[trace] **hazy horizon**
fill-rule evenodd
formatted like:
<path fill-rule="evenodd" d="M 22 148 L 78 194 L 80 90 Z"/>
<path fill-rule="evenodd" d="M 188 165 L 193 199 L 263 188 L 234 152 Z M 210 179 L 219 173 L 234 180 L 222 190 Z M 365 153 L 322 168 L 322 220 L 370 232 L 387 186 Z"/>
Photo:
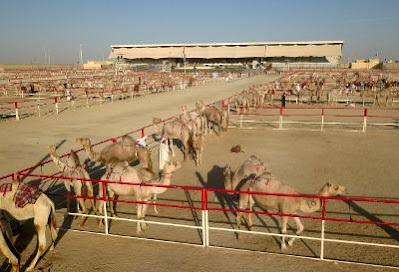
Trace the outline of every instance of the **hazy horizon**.
<path fill-rule="evenodd" d="M 300 1 L 287 0 L 279 1 L 202 1 L 198 2 L 180 1 L 148 1 L 144 2 L 95 0 L 79 1 L 53 1 L 47 0 L 39 1 L 17 0 L 2 3 L 0 11 L 0 31 L 2 39 L 0 51 L 0 63 L 18 64 L 23 63 L 44 63 L 50 55 L 51 63 L 75 63 L 79 61 L 80 43 L 83 47 L 84 61 L 95 59 L 108 59 L 111 44 L 195 43 L 224 42 L 248 42 L 265 41 L 269 42 L 292 41 L 322 41 L 340 40 L 344 41 L 343 60 L 374 57 L 377 53 L 380 59 L 399 59 L 399 37 L 397 28 L 399 19 L 396 13 L 399 8 L 399 1 L 392 0 L 374 1 L 351 0 L 321 1 L 312 0 Z"/>

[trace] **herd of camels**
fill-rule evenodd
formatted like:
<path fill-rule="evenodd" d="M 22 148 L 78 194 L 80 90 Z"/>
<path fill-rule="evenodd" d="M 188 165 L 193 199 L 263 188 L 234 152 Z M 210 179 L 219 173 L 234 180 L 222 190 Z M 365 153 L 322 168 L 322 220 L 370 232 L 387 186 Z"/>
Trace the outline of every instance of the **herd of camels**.
<path fill-rule="evenodd" d="M 99 163 L 105 167 L 105 172 L 101 179 L 140 184 L 135 186 L 131 186 L 118 183 L 106 183 L 106 193 L 109 199 L 116 199 L 120 196 L 133 197 L 137 202 L 137 233 L 142 233 L 147 227 L 145 220 L 146 213 L 150 202 L 156 201 L 158 195 L 164 193 L 168 188 L 164 185 L 170 185 L 173 174 L 184 165 L 180 162 L 172 162 L 175 155 L 174 143 L 179 142 L 185 161 L 191 157 L 197 166 L 201 166 L 205 139 L 205 135 L 214 131 L 219 136 L 228 129 L 229 113 L 224 107 L 212 106 L 206 106 L 202 101 L 196 103 L 196 109 L 189 112 L 186 106 L 181 107 L 181 114 L 165 124 L 161 119 L 153 118 L 153 123 L 155 131 L 154 140 L 167 142 L 168 150 L 171 158 L 159 172 L 154 170 L 150 149 L 129 136 L 124 136 L 120 141 L 112 143 L 99 151 L 94 150 L 89 138 L 76 138 L 77 142 L 81 144 L 89 160 Z M 308 198 L 251 194 L 245 192 L 255 192 L 285 194 L 299 194 L 294 188 L 282 182 L 273 175 L 265 163 L 255 155 L 251 155 L 233 172 L 229 166 L 223 168 L 225 189 L 238 191 L 237 197 L 239 209 L 236 214 L 237 229 L 241 228 L 243 213 L 249 230 L 253 226 L 251 214 L 243 211 L 252 211 L 256 205 L 267 210 L 276 210 L 282 214 L 312 213 L 318 211 L 322 206 L 320 198 Z M 22 208 L 16 208 L 14 198 L 20 184 L 18 181 L 14 181 L 10 192 L 0 196 L 0 209 L 13 218 L 19 220 L 34 219 L 34 223 L 38 236 L 38 249 L 35 257 L 26 271 L 33 269 L 46 247 L 45 229 L 48 224 L 51 230 L 52 244 L 50 249 L 54 248 L 54 242 L 57 236 L 54 204 L 43 192 L 34 203 L 28 203 Z M 49 154 L 57 168 L 62 171 L 64 176 L 71 178 L 64 181 L 66 191 L 79 195 L 94 196 L 93 184 L 89 181 L 90 177 L 87 164 L 82 164 L 77 155 L 73 150 L 65 161 L 58 155 L 55 146 L 50 146 Z M 0 249 L 12 265 L 12 272 L 20 271 L 20 256 L 13 244 L 13 237 L 5 217 L 1 217 L 0 224 Z M 250 106 L 254 106 L 265 103 L 269 91 L 258 84 L 231 98 L 228 102 L 239 104 L 242 111 L 248 110 Z M 346 188 L 341 185 L 330 183 L 325 183 L 318 192 L 318 196 L 337 196 L 346 194 Z M 90 200 L 93 213 L 103 216 L 104 210 L 104 205 L 103 201 Z M 87 215 L 88 211 L 85 201 L 77 197 L 79 212 Z M 290 217 L 282 215 L 281 228 L 281 234 L 287 234 L 287 223 Z M 299 217 L 292 217 L 297 226 L 296 234 L 303 232 L 304 228 Z M 286 250 L 287 245 L 292 246 L 295 238 L 291 238 L 286 242 L 282 235 L 281 244 L 281 250 Z M 116 217 L 115 206 L 116 202 L 108 203 L 112 217 Z M 137 167 L 132 167 L 131 163 L 136 161 L 140 162 Z M 103 197 L 103 190 L 99 190 L 99 198 Z M 66 209 L 70 210 L 70 200 L 68 200 Z M 84 222 L 82 218 L 79 225 L 83 227 Z M 102 220 L 98 219 L 98 225 L 103 224 Z"/>

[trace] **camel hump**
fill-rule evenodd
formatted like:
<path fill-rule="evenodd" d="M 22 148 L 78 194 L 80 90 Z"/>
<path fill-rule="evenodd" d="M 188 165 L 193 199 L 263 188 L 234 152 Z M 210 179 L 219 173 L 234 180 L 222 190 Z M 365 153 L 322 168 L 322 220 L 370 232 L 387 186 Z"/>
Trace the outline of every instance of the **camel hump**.
<path fill-rule="evenodd" d="M 123 140 L 121 141 L 123 145 L 125 145 L 134 146 L 135 144 L 135 140 L 130 136 L 125 136 L 121 139 Z"/>

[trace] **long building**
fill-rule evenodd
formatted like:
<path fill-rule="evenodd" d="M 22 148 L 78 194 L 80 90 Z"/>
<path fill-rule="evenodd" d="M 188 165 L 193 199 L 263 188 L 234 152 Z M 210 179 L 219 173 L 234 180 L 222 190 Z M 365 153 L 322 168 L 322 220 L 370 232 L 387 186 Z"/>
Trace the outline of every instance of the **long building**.
<path fill-rule="evenodd" d="M 219 66 L 245 66 L 256 67 L 260 65 L 266 64 L 278 67 L 279 66 L 328 66 L 332 67 L 340 65 L 342 54 L 343 41 L 303 41 L 301 42 L 259 42 L 237 43 L 209 43 L 187 44 L 146 44 L 124 45 L 111 45 L 111 49 L 110 58 L 120 60 L 131 63 L 141 64 L 145 63 L 150 64 L 168 64 L 177 67 L 185 66 L 190 67 Z"/>

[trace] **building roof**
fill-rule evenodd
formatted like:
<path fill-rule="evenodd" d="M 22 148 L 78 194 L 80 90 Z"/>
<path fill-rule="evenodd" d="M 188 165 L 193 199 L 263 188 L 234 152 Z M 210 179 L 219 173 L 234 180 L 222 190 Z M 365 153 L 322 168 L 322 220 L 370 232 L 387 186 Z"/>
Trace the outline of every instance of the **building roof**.
<path fill-rule="evenodd" d="M 193 43 L 171 44 L 141 44 L 119 45 L 111 45 L 111 48 L 134 48 L 155 47 L 196 47 L 227 46 L 244 46 L 275 45 L 313 45 L 336 44 L 343 44 L 343 41 L 298 41 L 296 42 L 257 42 L 235 43 Z"/>

